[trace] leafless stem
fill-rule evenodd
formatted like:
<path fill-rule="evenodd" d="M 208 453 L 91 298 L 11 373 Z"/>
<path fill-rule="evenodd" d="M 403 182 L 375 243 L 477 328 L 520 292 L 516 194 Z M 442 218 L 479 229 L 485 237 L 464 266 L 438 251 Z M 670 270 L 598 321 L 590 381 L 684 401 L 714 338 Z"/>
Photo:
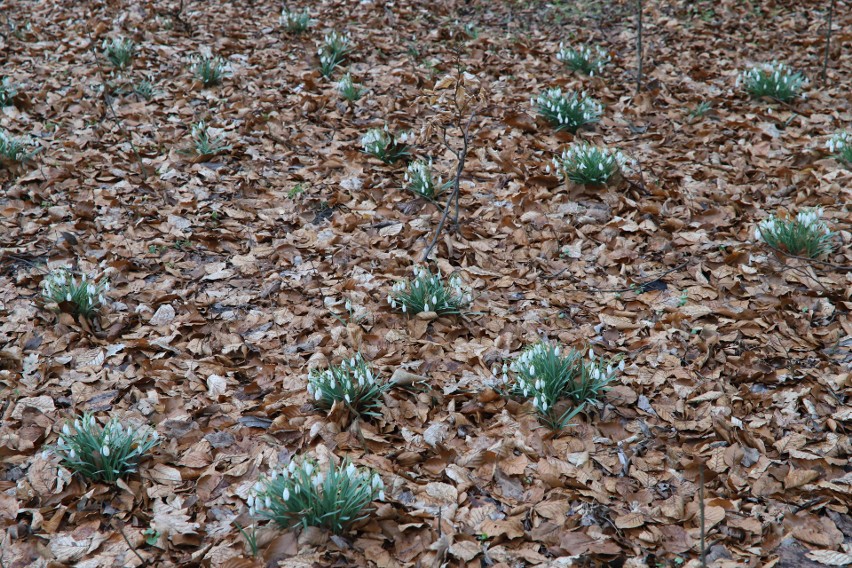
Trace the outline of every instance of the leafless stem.
<path fill-rule="evenodd" d="M 637 57 L 638 63 L 636 92 L 637 96 L 641 90 L 642 78 L 642 57 L 643 53 L 642 44 L 642 18 L 643 4 L 642 0 L 637 0 Z"/>
<path fill-rule="evenodd" d="M 470 128 L 477 114 L 477 108 L 472 108 L 466 122 L 464 122 L 463 110 L 458 99 L 459 92 L 462 88 L 462 72 L 459 64 L 457 71 L 458 75 L 453 93 L 453 102 L 455 114 L 455 126 L 461 133 L 462 143 L 460 148 L 455 148 L 450 144 L 447 133 L 447 127 L 442 127 L 442 139 L 444 144 L 455 156 L 457 160 L 456 170 L 453 180 L 452 187 L 443 210 L 439 224 L 431 241 L 422 255 L 422 261 L 426 261 L 436 245 L 447 220 L 450 210 L 454 207 L 454 215 L 453 220 L 455 231 L 459 229 L 459 217 L 460 181 L 463 173 L 470 144 Z"/>
<path fill-rule="evenodd" d="M 704 475 L 704 463 L 700 464 L 699 502 L 700 524 L 700 551 L 701 567 L 706 568 L 705 532 L 705 517 L 704 494 L 704 486 L 705 482 Z"/>
<path fill-rule="evenodd" d="M 117 527 L 122 536 L 132 551 L 142 563 L 142 566 L 146 566 L 149 562 L 141 556 L 137 550 L 129 540 L 124 531 L 121 522 L 117 522 Z"/>
<path fill-rule="evenodd" d="M 828 64 L 832 29 L 832 24 L 833 16 L 836 0 L 831 0 L 831 2 L 828 17 L 828 28 L 826 34 L 826 41 L 823 65 L 821 78 L 823 85 L 826 83 L 827 77 L 827 68 Z"/>

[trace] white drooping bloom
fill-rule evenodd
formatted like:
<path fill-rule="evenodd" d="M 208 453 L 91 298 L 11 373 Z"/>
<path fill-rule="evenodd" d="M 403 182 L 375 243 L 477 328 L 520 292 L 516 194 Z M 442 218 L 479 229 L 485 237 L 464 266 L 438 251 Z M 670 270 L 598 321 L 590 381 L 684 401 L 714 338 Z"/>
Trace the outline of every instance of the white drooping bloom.
<path fill-rule="evenodd" d="M 750 95 L 757 97 L 767 96 L 783 101 L 788 101 L 799 95 L 804 98 L 806 93 L 800 91 L 809 84 L 808 79 L 798 72 L 793 71 L 783 63 L 771 62 L 754 66 L 738 74 L 735 85 L 738 89 L 741 85 Z"/>
<path fill-rule="evenodd" d="M 65 266 L 53 270 L 45 276 L 42 282 L 42 296 L 47 302 L 58 304 L 65 302 L 72 304 L 74 313 L 90 316 L 97 312 L 104 303 L 105 298 L 104 293 L 108 288 L 108 281 L 104 278 L 97 279 L 93 276 L 88 276 L 84 274 L 79 282 L 73 274 L 71 267 Z"/>
<path fill-rule="evenodd" d="M 838 160 L 845 163 L 847 167 L 852 168 L 852 134 L 847 131 L 841 131 L 834 134 L 829 140 L 827 144 L 827 147 Z"/>
<path fill-rule="evenodd" d="M 603 108 L 601 104 L 587 96 L 585 92 L 579 93 L 572 91 L 563 92 L 561 88 L 554 88 L 543 91 L 536 99 L 539 114 L 549 121 L 559 130 L 567 130 L 573 132 L 585 124 L 598 122 L 603 112 Z"/>
<path fill-rule="evenodd" d="M 760 221 L 754 231 L 754 240 L 764 242 L 775 249 L 782 249 L 791 255 L 804 255 L 812 258 L 816 258 L 831 251 L 833 247 L 831 241 L 833 236 L 827 224 L 821 219 L 823 212 L 822 208 L 800 210 L 794 218 L 780 218 L 774 215 Z"/>
<path fill-rule="evenodd" d="M 461 277 L 454 273 L 445 282 L 440 271 L 435 274 L 420 266 L 415 266 L 413 271 L 415 276 L 412 280 L 396 282 L 392 287 L 391 291 L 392 307 L 400 306 L 402 312 L 414 314 L 424 312 L 434 312 L 440 314 L 458 314 L 473 303 L 472 289 L 463 285 Z"/>
<path fill-rule="evenodd" d="M 432 168 L 432 159 L 428 161 L 419 160 L 409 164 L 403 178 L 406 183 L 406 188 L 413 193 L 431 199 L 435 198 L 438 194 L 442 181 L 441 175 L 433 179 Z"/>
<path fill-rule="evenodd" d="M 556 56 L 557 60 L 564 63 L 570 68 L 593 76 L 600 73 L 611 58 L 607 51 L 597 46 L 593 46 L 584 45 L 577 48 L 573 48 L 567 47 L 560 43 Z"/>

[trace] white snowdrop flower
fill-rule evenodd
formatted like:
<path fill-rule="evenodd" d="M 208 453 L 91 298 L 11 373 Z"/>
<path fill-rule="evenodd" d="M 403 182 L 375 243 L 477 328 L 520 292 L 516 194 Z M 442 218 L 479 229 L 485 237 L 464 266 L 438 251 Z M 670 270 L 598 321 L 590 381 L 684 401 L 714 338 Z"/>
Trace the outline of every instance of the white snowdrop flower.
<path fill-rule="evenodd" d="M 346 394 L 344 394 L 344 398 L 347 403 L 351 403 L 351 399 L 348 393 Z"/>
<path fill-rule="evenodd" d="M 623 371 L 625 367 L 625 361 L 623 360 L 621 360 L 618 366 L 619 371 Z"/>
<path fill-rule="evenodd" d="M 534 365 L 531 365 L 529 369 L 529 372 L 530 376 L 535 376 L 535 369 Z"/>
<path fill-rule="evenodd" d="M 316 401 L 320 401 L 322 398 L 322 391 L 319 389 L 317 389 L 314 395 L 314 397 Z"/>
<path fill-rule="evenodd" d="M 311 462 L 304 462 L 303 467 L 304 472 L 305 471 L 306 475 L 311 475 L 312 471 L 313 472 L 314 468 Z"/>
<path fill-rule="evenodd" d="M 548 405 L 546 401 L 544 400 L 542 400 L 541 409 L 544 412 L 546 412 L 548 407 Z"/>
<path fill-rule="evenodd" d="M 318 487 L 323 484 L 324 479 L 324 475 L 320 472 L 318 472 L 312 479 L 312 483 L 314 487 Z"/>
<path fill-rule="evenodd" d="M 68 426 L 68 424 L 64 424 L 62 428 L 62 433 L 66 436 L 70 436 L 71 434 L 70 429 Z"/>
<path fill-rule="evenodd" d="M 357 470 L 354 464 L 350 463 L 346 468 L 346 473 L 350 478 L 354 477 L 357 472 Z"/>
<path fill-rule="evenodd" d="M 288 501 L 290 497 L 290 492 L 288 488 L 286 486 L 283 490 L 282 494 L 282 498 L 284 501 Z"/>
<path fill-rule="evenodd" d="M 266 496 L 264 501 L 265 507 L 266 509 L 270 509 L 272 505 L 271 499 L 270 496 Z"/>
<path fill-rule="evenodd" d="M 403 303 L 402 306 L 402 311 L 403 313 L 407 312 L 407 309 L 406 304 Z"/>
<path fill-rule="evenodd" d="M 438 303 L 437 298 L 434 294 L 432 297 L 432 302 L 436 307 Z"/>
<path fill-rule="evenodd" d="M 101 454 L 105 457 L 108 457 L 110 454 L 110 450 L 108 446 L 104 445 L 101 450 Z"/>
<path fill-rule="evenodd" d="M 76 453 L 73 447 L 69 449 L 68 456 L 72 459 L 76 458 Z"/>
<path fill-rule="evenodd" d="M 429 312 L 430 311 L 430 307 L 428 303 L 424 303 L 423 311 L 425 312 Z"/>
<path fill-rule="evenodd" d="M 67 293 L 65 298 L 67 302 L 70 302 L 72 299 L 72 295 L 69 293 Z"/>
<path fill-rule="evenodd" d="M 384 490 L 379 490 L 378 495 L 378 500 L 380 501 L 384 501 L 385 499 L 385 494 Z"/>

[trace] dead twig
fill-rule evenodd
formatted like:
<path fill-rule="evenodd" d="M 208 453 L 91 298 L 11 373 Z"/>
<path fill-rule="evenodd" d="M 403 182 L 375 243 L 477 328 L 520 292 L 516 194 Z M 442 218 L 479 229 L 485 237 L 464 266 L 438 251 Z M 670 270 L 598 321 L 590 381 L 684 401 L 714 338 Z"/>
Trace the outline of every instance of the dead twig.
<path fill-rule="evenodd" d="M 826 35 L 826 41 L 823 65 L 822 69 L 821 78 L 822 83 L 825 85 L 827 78 L 827 69 L 829 57 L 831 39 L 832 29 L 832 23 L 836 0 L 831 0 L 828 16 L 828 27 Z"/>

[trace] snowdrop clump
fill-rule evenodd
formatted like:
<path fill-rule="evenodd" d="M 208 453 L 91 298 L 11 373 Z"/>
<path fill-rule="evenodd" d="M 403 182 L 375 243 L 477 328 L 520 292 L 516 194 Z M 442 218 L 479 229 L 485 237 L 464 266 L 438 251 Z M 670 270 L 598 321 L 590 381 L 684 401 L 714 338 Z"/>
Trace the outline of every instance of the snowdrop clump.
<path fill-rule="evenodd" d="M 848 131 L 841 131 L 834 134 L 829 140 L 827 144 L 828 150 L 840 161 L 845 163 L 848 167 L 852 167 L 852 140 L 849 139 L 852 137 Z"/>
<path fill-rule="evenodd" d="M 553 158 L 554 168 L 558 175 L 563 175 L 576 184 L 604 185 L 618 172 L 628 173 L 636 169 L 635 161 L 627 158 L 620 150 L 593 146 L 587 143 L 576 143 L 563 152 L 560 158 Z"/>
<path fill-rule="evenodd" d="M 738 88 L 742 86 L 752 97 L 759 98 L 764 96 L 787 102 L 795 98 L 809 82 L 803 74 L 793 71 L 783 63 L 773 62 L 753 67 L 737 75 L 736 84 Z M 805 94 L 801 93 L 803 99 Z"/>
<path fill-rule="evenodd" d="M 365 90 L 355 83 L 349 73 L 346 73 L 337 84 L 337 91 L 343 98 L 349 101 L 355 101 L 361 98 Z"/>
<path fill-rule="evenodd" d="M 509 364 L 503 364 L 502 369 L 495 367 L 492 372 L 509 389 L 508 394 L 530 400 L 541 421 L 550 429 L 560 430 L 588 404 L 595 404 L 607 387 L 625 367 L 623 359 L 619 364 L 596 357 L 593 351 L 589 350 L 587 362 L 583 360 L 582 353 L 573 349 L 566 351 L 559 346 L 544 342 L 540 342 L 528 348 Z"/>
<path fill-rule="evenodd" d="M 599 122 L 603 111 L 602 105 L 590 97 L 584 92 L 567 91 L 563 92 L 561 88 L 551 88 L 531 99 L 532 106 L 537 109 L 538 113 L 556 127 L 557 131 L 566 130 L 573 133 L 586 124 L 591 124 Z"/>
<path fill-rule="evenodd" d="M 199 82 L 205 87 L 210 87 L 220 84 L 225 77 L 230 73 L 230 67 L 227 61 L 220 56 L 210 56 L 198 54 L 192 57 L 191 71 Z"/>
<path fill-rule="evenodd" d="M 428 312 L 433 312 L 439 315 L 462 314 L 473 302 L 472 290 L 463 284 L 461 278 L 458 274 L 452 274 L 449 278 L 447 283 L 444 282 L 440 271 L 436 274 L 431 273 L 428 269 L 417 266 L 414 270 L 414 280 L 396 281 L 388 297 L 388 303 L 394 308 L 411 315 Z"/>
<path fill-rule="evenodd" d="M 380 414 L 376 411 L 381 404 L 381 397 L 384 392 L 389 389 L 389 384 L 371 369 L 360 353 L 344 360 L 340 365 L 332 366 L 324 370 L 314 369 L 309 373 L 307 388 L 308 393 L 314 400 L 317 407 L 324 410 L 328 410 L 337 402 L 344 405 L 356 414 L 375 417 Z"/>
<path fill-rule="evenodd" d="M 337 465 L 331 465 L 323 472 L 313 459 L 304 458 L 291 461 L 287 467 L 272 471 L 269 475 L 256 482 L 250 491 L 247 503 L 251 515 L 272 520 L 282 528 L 301 526 L 305 528 L 311 526 L 325 528 L 336 534 L 342 534 L 355 523 L 366 518 L 370 510 L 369 506 L 375 500 L 383 501 L 385 497 L 383 481 L 379 475 L 364 468 L 358 468 L 346 459 Z"/>
<path fill-rule="evenodd" d="M 406 189 L 417 195 L 432 200 L 441 192 L 442 179 L 440 175 L 434 178 L 432 171 L 432 159 L 428 161 L 420 160 L 410 163 L 404 176 L 406 184 Z"/>
<path fill-rule="evenodd" d="M 59 441 L 53 450 L 61 459 L 62 465 L 90 480 L 111 483 L 135 471 L 138 464 L 150 450 L 160 442 L 156 431 L 122 426 L 114 417 L 102 428 L 96 422 L 93 415 L 85 413 L 82 418 L 74 419 L 73 429 L 66 423 L 62 428 Z"/>
<path fill-rule="evenodd" d="M 290 33 L 299 34 L 304 32 L 309 28 L 312 23 L 309 12 L 306 10 L 299 12 L 292 11 L 284 8 L 279 19 L 279 23 Z"/>
<path fill-rule="evenodd" d="M 341 34 L 334 30 L 325 35 L 323 42 L 319 47 L 317 52 L 320 62 L 320 70 L 323 76 L 327 78 L 331 76 L 335 68 L 344 62 L 348 55 L 352 50 L 351 40 L 349 34 Z"/>
<path fill-rule="evenodd" d="M 578 48 L 573 48 L 567 47 L 560 43 L 556 58 L 572 70 L 580 72 L 590 76 L 599 75 L 605 66 L 611 59 L 609 53 L 605 50 L 597 46 L 589 46 L 585 45 Z"/>
<path fill-rule="evenodd" d="M 113 66 L 120 69 L 127 67 L 131 63 L 135 51 L 136 45 L 130 38 L 113 38 L 111 39 L 105 39 L 102 44 L 103 53 Z"/>
<path fill-rule="evenodd" d="M 42 296 L 44 300 L 58 306 L 64 303 L 70 305 L 73 314 L 90 317 L 97 313 L 106 302 L 105 293 L 109 291 L 109 282 L 104 278 L 97 279 L 91 275 L 82 274 L 79 279 L 72 271 L 70 267 L 60 267 L 53 270 L 45 276 L 42 282 Z"/>
<path fill-rule="evenodd" d="M 832 250 L 832 242 L 833 235 L 825 222 L 821 220 L 823 212 L 821 208 L 799 211 L 795 218 L 781 219 L 774 215 L 760 222 L 754 232 L 755 241 L 763 241 L 771 247 L 785 251 L 790 254 L 816 258 L 829 254 Z"/>
<path fill-rule="evenodd" d="M 5 161 L 15 164 L 22 164 L 32 157 L 35 151 L 29 151 L 27 143 L 24 140 L 10 136 L 8 132 L 0 129 L 0 166 Z"/>
<path fill-rule="evenodd" d="M 364 152 L 377 158 L 388 164 L 393 163 L 410 155 L 408 144 L 414 140 L 414 134 L 408 131 L 404 131 L 394 135 L 389 132 L 387 125 L 382 129 L 376 128 L 368 130 L 361 138 L 361 142 Z"/>

